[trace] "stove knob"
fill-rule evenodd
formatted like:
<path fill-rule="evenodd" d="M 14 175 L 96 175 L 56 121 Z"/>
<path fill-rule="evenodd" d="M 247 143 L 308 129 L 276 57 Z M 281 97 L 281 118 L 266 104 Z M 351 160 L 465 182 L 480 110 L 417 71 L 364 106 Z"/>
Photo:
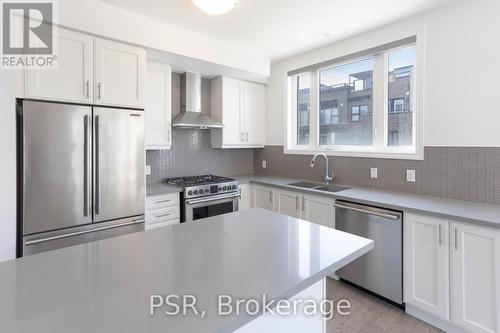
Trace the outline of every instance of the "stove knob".
<path fill-rule="evenodd" d="M 193 194 L 191 190 L 189 190 L 188 193 L 188 195 L 192 195 Z"/>
<path fill-rule="evenodd" d="M 205 188 L 205 193 L 209 193 L 210 192 L 209 188 Z"/>
<path fill-rule="evenodd" d="M 220 185 L 218 188 L 219 193 L 221 190 L 222 192 L 222 187 Z"/>
<path fill-rule="evenodd" d="M 232 189 L 234 190 L 238 187 L 236 185 L 232 185 Z"/>
<path fill-rule="evenodd" d="M 194 195 L 197 195 L 198 194 L 198 190 L 194 190 Z"/>
<path fill-rule="evenodd" d="M 223 186 L 223 190 L 226 191 L 227 190 L 227 186 Z"/>

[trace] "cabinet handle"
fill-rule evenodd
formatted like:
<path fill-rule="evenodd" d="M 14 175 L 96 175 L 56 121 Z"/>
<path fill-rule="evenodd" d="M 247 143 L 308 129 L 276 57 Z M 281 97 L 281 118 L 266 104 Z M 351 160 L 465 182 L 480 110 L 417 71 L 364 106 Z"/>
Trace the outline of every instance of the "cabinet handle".
<path fill-rule="evenodd" d="M 154 217 L 159 218 L 166 217 L 172 215 L 171 213 L 165 213 L 167 214 L 157 215 Z"/>
<path fill-rule="evenodd" d="M 242 132 L 240 132 L 240 141 L 243 142 L 244 142 L 244 133 Z"/>
<path fill-rule="evenodd" d="M 98 88 L 98 98 L 100 101 L 101 97 L 101 82 L 98 82 L 97 86 Z"/>
<path fill-rule="evenodd" d="M 89 98 L 89 80 L 86 80 L 86 97 Z"/>
<path fill-rule="evenodd" d="M 160 200 L 156 201 L 156 204 L 164 203 L 169 202 L 172 200 L 170 199 L 166 199 L 164 200 Z"/>
<path fill-rule="evenodd" d="M 270 193 L 270 203 L 274 202 L 273 201 L 273 199 L 272 192 L 268 192 Z"/>
<path fill-rule="evenodd" d="M 248 132 L 246 132 L 245 135 L 245 141 L 248 142 Z"/>
<path fill-rule="evenodd" d="M 296 200 L 296 209 L 299 210 L 299 198 L 297 195 Z"/>
<path fill-rule="evenodd" d="M 443 225 L 439 224 L 439 231 L 438 229 L 439 233 L 439 246 L 443 245 L 442 244 L 442 226 Z"/>
<path fill-rule="evenodd" d="M 458 250 L 458 231 L 456 226 L 455 229 L 455 250 Z"/>
<path fill-rule="evenodd" d="M 306 203 L 305 204 L 305 199 L 306 198 L 302 197 L 302 210 L 305 211 Z"/>

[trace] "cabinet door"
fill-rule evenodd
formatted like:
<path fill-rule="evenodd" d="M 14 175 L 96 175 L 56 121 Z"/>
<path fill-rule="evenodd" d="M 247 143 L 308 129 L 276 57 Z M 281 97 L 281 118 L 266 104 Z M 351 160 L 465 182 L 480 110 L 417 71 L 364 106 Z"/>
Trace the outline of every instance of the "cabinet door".
<path fill-rule="evenodd" d="M 241 121 L 242 96 L 243 92 L 240 82 L 237 80 L 227 78 L 223 78 L 222 91 L 222 119 L 225 127 L 222 129 L 223 135 L 222 139 L 223 145 L 241 145 L 243 142 L 243 133 Z"/>
<path fill-rule="evenodd" d="M 279 213 L 293 217 L 300 218 L 301 216 L 301 199 L 302 197 L 300 192 L 296 192 L 283 190 L 276 190 L 276 202 L 275 211 Z"/>
<path fill-rule="evenodd" d="M 170 149 L 171 141 L 171 67 L 165 64 L 152 62 L 148 62 L 147 67 L 145 87 L 145 137 L 146 149 L 154 150 L 155 149 Z"/>
<path fill-rule="evenodd" d="M 274 211 L 275 192 L 272 188 L 254 185 L 253 184 L 251 192 L 252 193 L 251 202 L 253 208 L 262 208 Z"/>
<path fill-rule="evenodd" d="M 405 271 L 404 291 L 406 303 L 437 317 L 449 321 L 449 314 L 450 310 L 449 299 L 449 240 L 448 236 L 449 224 L 448 220 L 426 216 L 406 213 L 404 217 Z"/>
<path fill-rule="evenodd" d="M 239 210 L 242 210 L 250 208 L 250 194 L 249 185 L 247 184 L 243 184 L 241 185 L 240 186 L 240 193 L 241 197 L 239 203 Z"/>
<path fill-rule="evenodd" d="M 131 107 L 143 107 L 143 85 L 146 62 L 146 53 L 144 49 L 126 44 L 121 43 L 98 38 L 95 38 L 95 70 L 94 103 L 102 105 L 107 105 Z"/>
<path fill-rule="evenodd" d="M 264 146 L 265 142 L 265 125 L 266 91 L 264 85 L 247 82 L 244 85 L 244 128 L 243 132 L 244 136 L 244 144 L 252 146 Z"/>
<path fill-rule="evenodd" d="M 500 233 L 499 230 L 463 223 L 451 222 L 451 277 L 453 306 L 452 311 L 452 323 L 468 331 L 475 332 L 498 332 L 500 320 Z"/>
<path fill-rule="evenodd" d="M 93 37 L 62 28 L 55 29 L 54 39 L 57 44 L 57 68 L 53 69 L 26 69 L 26 96 L 29 98 L 53 100 L 70 102 L 91 103 L 93 98 L 92 92 L 93 78 Z"/>
<path fill-rule="evenodd" d="M 310 222 L 333 228 L 335 227 L 335 214 L 334 201 L 335 200 L 319 196 L 304 194 L 302 200 L 302 219 L 306 220 Z"/>

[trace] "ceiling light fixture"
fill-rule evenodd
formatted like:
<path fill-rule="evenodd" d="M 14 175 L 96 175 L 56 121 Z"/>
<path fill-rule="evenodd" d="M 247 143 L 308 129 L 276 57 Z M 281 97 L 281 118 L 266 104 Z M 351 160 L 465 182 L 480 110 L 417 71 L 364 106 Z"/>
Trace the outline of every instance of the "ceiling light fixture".
<path fill-rule="evenodd" d="M 239 0 L 193 0 L 194 4 L 199 8 L 208 14 L 213 15 L 220 15 L 225 13 L 236 7 L 239 3 Z"/>

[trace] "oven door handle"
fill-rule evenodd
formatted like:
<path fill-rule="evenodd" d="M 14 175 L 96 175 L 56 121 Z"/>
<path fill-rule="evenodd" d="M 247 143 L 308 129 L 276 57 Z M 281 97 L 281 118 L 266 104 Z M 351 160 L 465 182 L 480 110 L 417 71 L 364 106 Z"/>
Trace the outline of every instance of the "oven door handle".
<path fill-rule="evenodd" d="M 186 200 L 186 205 L 192 205 L 200 203 L 209 202 L 223 199 L 227 199 L 239 197 L 241 196 L 240 193 L 233 193 L 233 194 L 217 196 L 214 196 L 206 198 L 195 200 Z"/>

